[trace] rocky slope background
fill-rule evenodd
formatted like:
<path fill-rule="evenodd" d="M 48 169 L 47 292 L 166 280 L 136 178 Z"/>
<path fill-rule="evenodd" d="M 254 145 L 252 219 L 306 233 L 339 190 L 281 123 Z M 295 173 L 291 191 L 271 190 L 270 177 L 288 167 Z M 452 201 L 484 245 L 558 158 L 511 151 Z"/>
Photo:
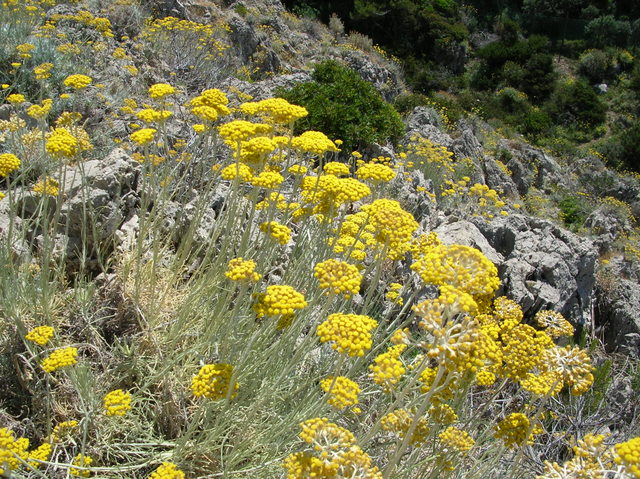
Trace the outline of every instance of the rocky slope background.
<path fill-rule="evenodd" d="M 370 141 L 324 132 L 351 148 L 313 145 L 299 151 L 310 170 L 333 160 L 346 166 L 349 176 L 364 162 L 386 166 L 396 174 L 387 182 L 371 176 L 372 197 L 396 199 L 404 210 L 387 213 L 396 219 L 409 212 L 416 221 L 412 234 L 435 232 L 443 245 L 463 245 L 478 250 L 496 266 L 500 284 L 490 292 L 519 304 L 523 324 L 534 324 L 539 311 L 557 311 L 572 325 L 573 335 L 559 344 L 587 347 L 593 359 L 592 390 L 584 396 L 556 396 L 554 380 L 541 389 L 515 389 L 515 373 L 495 372 L 504 385 L 490 389 L 432 399 L 450 385 L 439 374 L 465 375 L 453 366 L 438 372 L 425 409 L 449 402 L 462 419 L 445 423 L 474 427 L 478 456 L 461 446 L 454 457 L 435 457 L 419 447 L 421 401 L 408 401 L 411 383 L 387 402 L 373 398 L 373 388 L 360 403 L 369 414 L 365 420 L 343 407 L 338 415 L 325 402 L 336 380 L 318 394 L 321 374 L 369 376 L 329 349 L 311 348 L 316 326 L 330 313 L 343 310 L 373 317 L 380 323 L 419 330 L 409 319 L 411 306 L 439 295 L 411 264 L 422 254 L 406 246 L 385 262 L 366 248 L 370 260 L 361 260 L 362 288 L 324 303 L 310 268 L 335 253 L 355 262 L 356 242 L 338 251 L 336 232 L 320 220 L 296 223 L 294 200 L 300 181 L 266 176 L 243 191 L 234 160 L 234 136 L 215 136 L 225 113 L 243 116 L 242 104 L 291 94 L 297 85 L 317 81 L 317 65 L 331 61 L 373 86 L 365 92 L 391 102 L 408 91 L 398 61 L 362 36 L 289 13 L 279 0 L 228 2 L 173 0 L 148 2 L 120 1 L 3 3 L 1 153 L 18 157 L 3 156 L 0 213 L 3 263 L 2 284 L 0 427 L 8 439 L 0 445 L 0 468 L 22 477 L 63 477 L 67 474 L 100 477 L 183 477 L 167 461 L 195 477 L 423 477 L 420 469 L 455 477 L 564 477 L 549 464 L 570 459 L 572 446 L 620 477 L 638 477 L 624 452 L 605 452 L 605 447 L 637 436 L 640 344 L 640 177 L 610 169 L 600 156 L 561 157 L 496 128 L 473 114 L 455 121 L 438 105 L 415 107 L 402 118 L 404 131 Z M 293 284 L 313 305 L 306 328 L 301 318 L 294 319 L 295 328 L 245 335 L 256 323 L 254 302 L 264 301 L 263 285 L 232 286 L 224 275 L 229 260 L 241 256 L 255 258 L 266 285 Z M 296 449 L 297 422 L 327 413 L 344 428 L 359 429 L 358 442 L 372 457 L 343 438 L 355 458 L 313 464 L 310 453 L 280 466 Z M 477 423 L 469 403 L 483 404 L 481 418 L 507 416 L 523 404 L 531 405 L 523 439 L 494 456 L 491 472 L 480 467 L 493 452 L 491 427 Z M 23 337 L 37 326 L 53 327 L 60 345 L 74 345 L 76 358 L 60 357 L 48 373 L 46 359 L 54 349 Z M 200 365 L 233 363 L 240 374 L 218 369 L 206 397 L 220 401 L 197 402 L 196 374 Z M 197 115 L 193 99 L 208 89 L 218 89 L 230 99 Z M 288 195 L 291 233 L 260 222 L 278 218 L 280 193 Z M 401 425 L 399 405 L 412 420 L 373 438 L 385 411 Z M 305 192 L 312 213 L 332 217 L 312 188 Z M 356 213 L 366 201 L 360 196 L 341 205 L 340 215 Z M 408 370 L 425 371 L 417 353 L 402 359 Z M 301 360 L 298 377 L 281 359 L 288 354 Z M 103 397 L 110 390 L 123 392 L 110 399 L 126 415 L 121 418 Z M 284 364 L 272 377 L 255 364 Z M 393 239 L 370 240 L 389 254 Z M 62 440 L 65 421 L 75 421 L 76 431 Z M 90 85 L 67 80 L 74 74 L 90 76 Z M 544 435 L 534 443 L 535 420 L 544 426 Z M 43 450 L 23 447 L 18 437 L 29 438 Z M 288 318 L 286 300 L 273 315 Z M 380 395 L 388 398 L 390 386 L 379 382 Z M 66 365 L 77 369 L 63 375 L 52 373 Z M 160 84 L 174 88 L 154 93 L 149 87 Z M 246 393 L 250 386 L 272 392 Z M 505 329 L 494 339 L 507 343 Z M 284 346 L 272 348 L 278 333 Z M 330 428 L 322 434 L 347 434 Z"/>

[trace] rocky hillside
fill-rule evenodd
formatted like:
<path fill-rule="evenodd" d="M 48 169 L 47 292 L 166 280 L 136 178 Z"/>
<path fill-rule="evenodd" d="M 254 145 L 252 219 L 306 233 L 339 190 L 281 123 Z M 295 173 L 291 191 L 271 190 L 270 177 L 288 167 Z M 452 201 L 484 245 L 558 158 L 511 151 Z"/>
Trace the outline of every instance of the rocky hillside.
<path fill-rule="evenodd" d="M 403 117 L 404 134 L 388 141 L 364 142 L 362 130 L 387 131 L 369 118 L 375 101 L 353 102 L 351 126 L 342 138 L 294 128 L 318 114 L 317 105 L 295 105 L 284 100 L 301 83 L 324 89 L 316 66 L 331 60 L 368 83 L 366 87 L 344 74 L 326 103 L 348 98 L 347 84 L 385 105 L 408 91 L 397 62 L 362 36 L 288 13 L 279 0 L 232 1 L 121 1 L 113 2 L 9 1 L 2 4 L 0 122 L 0 256 L 2 260 L 0 318 L 0 390 L 0 473 L 13 477 L 198 478 L 226 477 L 303 478 L 525 477 L 556 478 L 587 470 L 622 478 L 638 477 L 637 395 L 640 390 L 640 176 L 609 169 L 599 156 L 557 157 L 470 115 L 456 121 L 436 105 L 417 107 Z M 352 134 L 358 151 L 339 147 L 350 142 Z"/>

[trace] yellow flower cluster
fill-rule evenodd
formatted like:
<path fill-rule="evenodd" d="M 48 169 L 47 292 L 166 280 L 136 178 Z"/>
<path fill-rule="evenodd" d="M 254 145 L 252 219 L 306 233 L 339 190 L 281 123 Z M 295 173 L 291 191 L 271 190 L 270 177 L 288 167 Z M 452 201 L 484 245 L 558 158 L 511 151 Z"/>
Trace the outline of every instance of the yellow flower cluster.
<path fill-rule="evenodd" d="M 33 71 L 36 77 L 36 80 L 43 80 L 51 77 L 51 71 L 54 66 L 52 63 L 44 63 L 34 67 Z"/>
<path fill-rule="evenodd" d="M 361 206 L 361 212 L 368 214 L 368 222 L 374 229 L 373 235 L 379 246 L 384 251 L 386 248 L 386 256 L 390 259 L 395 260 L 402 259 L 409 248 L 413 233 L 417 230 L 419 225 L 411 214 L 403 209 L 398 201 L 386 199 L 378 199 L 367 205 Z"/>
<path fill-rule="evenodd" d="M 87 455 L 83 454 L 77 454 L 72 461 L 72 465 L 76 466 L 78 467 L 71 467 L 69 470 L 69 474 L 73 476 L 86 477 L 91 477 L 90 465 L 94 463 L 93 458 Z"/>
<path fill-rule="evenodd" d="M 40 345 L 46 345 L 53 336 L 54 334 L 54 328 L 47 326 L 40 326 L 31 330 L 25 335 L 25 339 L 26 339 Z"/>
<path fill-rule="evenodd" d="M 273 171 L 264 171 L 255 176 L 251 180 L 251 182 L 254 186 L 269 189 L 274 189 L 281 185 L 284 181 L 284 177 L 280 173 Z"/>
<path fill-rule="evenodd" d="M 406 436 L 410 428 L 413 421 L 413 416 L 405 409 L 397 409 L 385 415 L 381 420 L 381 425 L 384 430 L 395 434 L 402 438 Z M 428 436 L 430 430 L 426 418 L 419 417 L 416 426 L 411 437 L 410 443 L 415 446 L 418 446 L 423 443 Z"/>
<path fill-rule="evenodd" d="M 55 14 L 51 16 L 51 21 L 55 23 L 63 20 L 77 22 L 92 28 L 101 33 L 105 38 L 112 38 L 114 35 L 111 29 L 111 23 L 108 18 L 95 16 L 90 12 L 86 10 L 81 10 L 74 14 Z"/>
<path fill-rule="evenodd" d="M 253 170 L 248 166 L 244 164 L 235 163 L 229 165 L 222 169 L 220 173 L 222 178 L 229 181 L 238 178 L 242 181 L 246 182 L 250 181 L 253 177 Z"/>
<path fill-rule="evenodd" d="M 29 444 L 29 440 L 25 438 L 15 438 L 13 431 L 6 428 L 0 428 L 0 474 L 3 475 L 7 474 L 9 476 L 11 475 L 9 471 L 19 468 L 23 460 L 26 460 L 28 455 L 27 451 Z"/>
<path fill-rule="evenodd" d="M 446 425 L 454 423 L 458 420 L 458 416 L 455 412 L 452 407 L 447 404 L 441 403 L 437 403 L 430 407 L 429 412 L 429 416 L 432 420 L 438 424 Z"/>
<path fill-rule="evenodd" d="M 227 270 L 225 273 L 226 277 L 234 281 L 241 281 L 254 282 L 258 281 L 261 277 L 260 273 L 255 272 L 256 264 L 254 260 L 245 260 L 241 257 L 235 258 L 229 261 Z"/>
<path fill-rule="evenodd" d="M 421 252 L 417 260 L 411 265 L 411 269 L 417 272 L 426 284 L 443 285 L 449 285 L 473 296 L 491 296 L 498 289 L 500 282 L 497 269 L 494 264 L 478 250 L 468 246 L 455 244 L 450 246 L 444 245 L 438 245 Z"/>
<path fill-rule="evenodd" d="M 230 147 L 235 148 L 238 142 L 245 141 L 251 138 L 259 135 L 263 135 L 271 131 L 271 126 L 263 123 L 254 123 L 242 120 L 234 120 L 220 126 L 218 129 L 220 135 Z"/>
<path fill-rule="evenodd" d="M 567 345 L 566 347 L 555 346 L 546 350 L 543 355 L 541 369 L 549 372 L 556 376 L 559 383 L 569 387 L 571 394 L 576 395 L 582 394 L 590 388 L 594 380 L 593 372 L 594 368 L 589 357 L 585 351 L 576 346 L 572 347 Z"/>
<path fill-rule="evenodd" d="M 366 350 L 370 349 L 372 345 L 372 336 L 371 331 L 377 327 L 378 322 L 368 316 L 362 315 L 339 313 L 335 313 L 330 315 L 325 321 L 318 326 L 317 331 L 319 338 L 322 343 L 331 342 L 331 347 L 339 352 L 340 354 L 345 353 L 351 356 L 363 356 Z"/>
<path fill-rule="evenodd" d="M 546 349 L 554 346 L 550 337 L 543 332 L 537 331 L 529 325 L 519 324 L 510 329 L 503 331 L 501 336 L 503 355 L 503 374 L 516 381 L 526 378 L 527 374 L 540 362 L 543 353 Z"/>
<path fill-rule="evenodd" d="M 121 389 L 116 389 L 106 394 L 103 399 L 103 407 L 106 416 L 124 416 L 131 408 L 131 402 L 132 398 L 130 393 L 126 392 Z"/>
<path fill-rule="evenodd" d="M 20 167 L 21 163 L 20 159 L 16 155 L 9 153 L 0 154 L 0 177 L 6 177 L 12 172 Z"/>
<path fill-rule="evenodd" d="M 74 420 L 64 421 L 57 424 L 53 429 L 51 436 L 51 442 L 59 442 L 68 435 L 69 435 L 72 430 L 78 427 L 78 422 Z"/>
<path fill-rule="evenodd" d="M 217 89 L 208 89 L 203 91 L 200 95 L 192 99 L 189 103 L 192 113 L 196 116 L 205 121 L 210 122 L 216 121 L 221 116 L 229 115 L 230 111 L 227 106 L 229 101 L 226 95 L 221 91 Z"/>
<path fill-rule="evenodd" d="M 31 117 L 38 120 L 44 119 L 49 113 L 53 105 L 53 101 L 50 99 L 43 99 L 40 105 L 35 104 L 29 107 L 26 112 Z"/>
<path fill-rule="evenodd" d="M 147 479 L 185 479 L 185 474 L 174 464 L 170 462 L 163 462 Z"/>
<path fill-rule="evenodd" d="M 229 47 L 216 39 L 215 36 L 221 28 L 209 23 L 201 23 L 188 20 L 182 20 L 175 17 L 168 16 L 166 17 L 147 22 L 140 37 L 144 39 L 155 40 L 161 40 L 166 38 L 181 39 L 179 42 L 185 44 L 185 48 L 194 48 L 198 50 L 203 50 L 207 52 L 205 59 L 210 59 L 220 55 Z"/>
<path fill-rule="evenodd" d="M 574 327 L 563 317 L 561 313 L 549 310 L 542 310 L 535 314 L 535 320 L 539 327 L 546 328 L 545 331 L 550 337 L 557 338 L 563 336 L 571 336 L 574 332 Z"/>
<path fill-rule="evenodd" d="M 245 141 L 241 141 L 240 148 L 240 160 L 253 165 L 254 166 L 258 166 L 265 160 L 267 156 L 275 150 L 278 146 L 276 142 L 270 138 L 263 136 L 258 136 Z"/>
<path fill-rule="evenodd" d="M 402 286 L 400 283 L 389 283 L 389 291 L 385 294 L 385 298 L 395 304 L 400 305 L 404 305 L 404 300 L 400 293 Z"/>
<path fill-rule="evenodd" d="M 355 438 L 351 432 L 329 421 L 325 418 L 314 418 L 301 423 L 301 429 L 300 438 L 312 446 L 313 452 L 304 452 L 291 454 L 282 463 L 287 472 L 287 479 L 300 479 L 304 478 L 327 479 L 345 477 L 364 479 L 382 479 L 382 475 L 378 468 L 372 464 L 371 457 L 355 444 Z"/>
<path fill-rule="evenodd" d="M 6 99 L 9 103 L 18 105 L 26 101 L 25 95 L 21 94 L 10 94 Z"/>
<path fill-rule="evenodd" d="M 148 94 L 150 98 L 158 100 L 160 99 L 164 99 L 165 97 L 176 93 L 176 89 L 172 85 L 164 83 L 157 83 L 150 86 L 148 90 Z"/>
<path fill-rule="evenodd" d="M 40 180 L 33 186 L 32 191 L 37 194 L 53 196 L 58 196 L 59 192 L 59 182 L 55 179 L 51 177 L 47 176 L 44 180 Z"/>
<path fill-rule="evenodd" d="M 617 444 L 614 447 L 616 455 L 615 462 L 618 464 L 623 465 L 626 471 L 627 471 L 636 478 L 640 478 L 640 437 L 636 437 L 623 443 Z"/>
<path fill-rule="evenodd" d="M 435 144 L 428 139 L 417 136 L 413 136 L 407 150 L 407 155 L 409 159 L 420 164 L 429 164 L 439 169 L 442 175 L 445 176 L 453 174 L 455 170 L 453 164 L 453 153 L 443 146 Z"/>
<path fill-rule="evenodd" d="M 349 165 L 339 162 L 334 161 L 326 163 L 323 167 L 323 170 L 326 174 L 338 176 L 346 176 L 350 174 L 350 170 Z"/>
<path fill-rule="evenodd" d="M 343 204 L 358 201 L 371 194 L 370 188 L 366 185 L 353 178 L 340 178 L 334 175 L 328 174 L 320 176 L 304 176 L 301 183 L 301 190 L 302 199 L 307 203 L 316 205 L 313 212 L 322 214 L 335 213 L 338 207 Z"/>
<path fill-rule="evenodd" d="M 302 294 L 289 285 L 271 285 L 266 288 L 266 293 L 261 293 L 256 295 L 257 301 L 254 305 L 254 310 L 259 317 L 268 316 L 275 316 L 292 317 L 296 310 L 304 309 L 308 305 Z"/>
<path fill-rule="evenodd" d="M 47 152 L 52 156 L 58 158 L 66 157 L 70 158 L 76 155 L 79 150 L 79 146 L 78 139 L 70 133 L 68 129 L 60 127 L 54 129 L 48 134 L 45 147 Z"/>
<path fill-rule="evenodd" d="M 230 391 L 230 385 L 233 372 L 233 366 L 225 363 L 219 363 L 217 364 L 208 364 L 203 366 L 199 371 L 197 375 L 193 377 L 191 387 L 193 395 L 197 397 L 205 397 L 216 400 L 226 398 Z M 232 389 L 231 398 L 235 397 L 240 384 L 236 382 Z"/>
<path fill-rule="evenodd" d="M 372 372 L 373 381 L 377 384 L 382 387 L 385 392 L 390 392 L 393 388 L 400 380 L 406 371 L 404 364 L 400 359 L 400 355 L 407 349 L 407 344 L 397 344 L 387 349 L 387 351 L 379 355 L 375 358 L 373 364 L 368 367 Z"/>
<path fill-rule="evenodd" d="M 153 141 L 155 137 L 157 130 L 153 128 L 143 128 L 131 133 L 130 138 L 131 140 L 141 146 L 145 145 Z"/>
<path fill-rule="evenodd" d="M 265 222 L 260 225 L 260 230 L 264 233 L 268 234 L 275 239 L 282 245 L 286 245 L 291 239 L 291 234 L 292 232 L 290 228 L 275 221 L 268 221 L 270 222 Z"/>
<path fill-rule="evenodd" d="M 31 58 L 31 54 L 30 53 L 35 49 L 35 45 L 28 43 L 24 43 L 16 46 L 16 50 L 20 53 L 20 57 L 23 58 Z"/>
<path fill-rule="evenodd" d="M 575 456 L 561 465 L 557 463 L 548 461 L 544 462 L 545 467 L 542 475 L 536 476 L 536 479 L 555 479 L 570 478 L 574 477 L 579 478 L 606 478 L 609 472 L 614 467 L 614 459 L 610 449 L 604 443 L 605 435 L 586 434 L 573 448 Z"/>
<path fill-rule="evenodd" d="M 321 288 L 328 290 L 326 294 L 342 294 L 347 298 L 359 292 L 362 279 L 362 276 L 357 267 L 348 263 L 335 259 L 329 259 L 316 265 L 314 269 L 314 275 L 319 281 Z"/>
<path fill-rule="evenodd" d="M 543 433 L 542 428 L 537 423 L 532 429 L 530 420 L 524 413 L 512 413 L 499 422 L 494 429 L 494 435 L 497 439 L 501 439 L 507 447 L 515 447 L 524 445 L 525 443 L 531 445 L 534 441 L 534 436 Z"/>
<path fill-rule="evenodd" d="M 151 108 L 146 108 L 137 112 L 136 115 L 137 118 L 145 123 L 161 122 L 165 121 L 172 116 L 172 112 L 167 110 L 158 110 Z"/>
<path fill-rule="evenodd" d="M 265 122 L 287 125 L 291 124 L 297 120 L 308 115 L 308 111 L 303 107 L 291 104 L 287 101 L 281 98 L 271 98 L 256 102 L 248 102 L 241 105 L 241 110 L 245 113 L 251 115 L 257 115 L 263 117 Z"/>
<path fill-rule="evenodd" d="M 65 86 L 78 90 L 83 89 L 90 85 L 93 81 L 92 78 L 86 75 L 79 74 L 75 74 L 67 77 L 63 82 Z"/>
<path fill-rule="evenodd" d="M 470 177 L 463 177 L 463 179 L 456 182 L 448 180 L 444 183 L 449 186 L 441 192 L 441 197 L 448 197 L 459 200 L 467 199 L 472 201 L 464 202 L 466 206 L 471 209 L 471 213 L 476 216 L 479 215 L 489 218 L 493 218 L 496 209 L 503 208 L 506 204 L 500 197 L 497 191 L 484 184 L 476 183 L 469 187 Z M 507 210 L 500 210 L 500 215 L 504 216 L 508 216 Z"/>
<path fill-rule="evenodd" d="M 78 350 L 74 347 L 66 347 L 54 351 L 48 356 L 42 360 L 41 365 L 46 372 L 51 373 L 63 367 L 74 365 L 77 361 Z"/>
<path fill-rule="evenodd" d="M 475 444 L 474 440 L 469 433 L 451 425 L 437 436 L 445 447 L 446 448 L 450 448 L 458 452 L 467 452 L 472 449 Z"/>
<path fill-rule="evenodd" d="M 291 144 L 294 149 L 316 155 L 321 155 L 327 152 L 335 152 L 339 151 L 337 147 L 324 133 L 316 131 L 305 131 L 299 136 L 293 138 Z"/>
<path fill-rule="evenodd" d="M 357 168 L 356 175 L 359 179 L 371 181 L 372 183 L 377 184 L 390 181 L 394 179 L 396 175 L 396 172 L 388 166 L 378 163 L 367 163 Z"/>
<path fill-rule="evenodd" d="M 358 395 L 360 392 L 360 388 L 357 383 L 344 376 L 332 377 L 332 376 L 321 380 L 320 386 L 324 392 L 330 395 L 328 403 L 338 409 L 342 410 L 350 406 L 358 404 Z"/>
<path fill-rule="evenodd" d="M 29 459 L 28 464 L 30 467 L 37 468 L 41 465 L 40 461 L 47 461 L 51 456 L 53 449 L 53 444 L 46 442 L 29 452 Z"/>

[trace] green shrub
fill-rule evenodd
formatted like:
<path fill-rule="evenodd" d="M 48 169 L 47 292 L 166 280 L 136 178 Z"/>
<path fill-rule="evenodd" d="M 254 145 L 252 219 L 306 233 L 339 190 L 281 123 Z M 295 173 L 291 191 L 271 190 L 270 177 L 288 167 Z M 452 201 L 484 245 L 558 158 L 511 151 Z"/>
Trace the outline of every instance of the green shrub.
<path fill-rule="evenodd" d="M 307 130 L 320 130 L 331 138 L 343 140 L 345 151 L 375 142 L 383 142 L 389 139 L 395 143 L 404 133 L 404 126 L 398 112 L 388 103 L 382 97 L 372 84 L 364 80 L 355 72 L 334 61 L 327 61 L 317 64 L 312 75 L 313 81 L 296 85 L 290 90 L 277 93 L 289 101 L 307 108 L 309 115 L 295 124 L 298 131 Z"/>
<path fill-rule="evenodd" d="M 603 123 L 606 118 L 606 106 L 600 99 L 594 89 L 582 81 L 576 81 L 572 82 L 566 82 L 559 86 L 546 106 L 547 111 L 558 125 L 568 125 L 584 130 L 588 130 Z"/>

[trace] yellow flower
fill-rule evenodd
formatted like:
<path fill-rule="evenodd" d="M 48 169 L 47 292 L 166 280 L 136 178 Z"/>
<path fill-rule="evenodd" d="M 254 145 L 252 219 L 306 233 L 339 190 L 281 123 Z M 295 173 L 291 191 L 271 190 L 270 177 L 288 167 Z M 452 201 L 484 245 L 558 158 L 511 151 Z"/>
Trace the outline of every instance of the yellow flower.
<path fill-rule="evenodd" d="M 357 267 L 348 263 L 335 259 L 329 259 L 316 265 L 314 269 L 314 275 L 319 281 L 321 289 L 326 289 L 328 294 L 343 294 L 347 298 L 359 292 L 362 279 L 362 276 Z"/>
<path fill-rule="evenodd" d="M 640 478 L 640 437 L 636 437 L 625 442 L 615 445 L 614 447 L 616 455 L 615 460 L 617 464 L 623 465 L 626 470 L 636 478 Z"/>
<path fill-rule="evenodd" d="M 44 99 L 41 103 L 41 105 L 34 105 L 30 106 L 27 110 L 27 114 L 33 118 L 39 120 L 44 119 L 49 113 L 52 107 L 53 103 L 52 99 Z"/>
<path fill-rule="evenodd" d="M 40 326 L 35 328 L 30 331 L 25 335 L 25 339 L 29 340 L 36 343 L 40 345 L 45 345 L 50 340 L 54 333 L 54 328 L 47 326 Z"/>
<path fill-rule="evenodd" d="M 66 128 L 55 128 L 50 134 L 49 132 L 45 147 L 47 152 L 54 157 L 73 157 L 79 152 L 79 144 L 77 138 L 70 133 Z"/>
<path fill-rule="evenodd" d="M 0 177 L 6 177 L 12 172 L 20 167 L 21 162 L 18 157 L 10 153 L 4 153 L 0 155 Z"/>
<path fill-rule="evenodd" d="M 131 408 L 131 394 L 120 389 L 116 389 L 105 395 L 103 399 L 103 406 L 105 411 L 105 415 L 110 416 L 124 416 Z"/>
<path fill-rule="evenodd" d="M 320 386 L 324 392 L 330 395 L 328 402 L 331 405 L 340 410 L 345 409 L 346 407 L 358 404 L 358 395 L 360 391 L 359 385 L 355 382 L 343 376 L 336 377 L 329 377 L 324 379 L 320 382 Z"/>
<path fill-rule="evenodd" d="M 147 479 L 185 479 L 185 473 L 179 470 L 175 464 L 168 462 L 163 462 Z"/>
<path fill-rule="evenodd" d="M 51 77 L 51 70 L 55 66 L 51 63 L 44 63 L 35 67 L 33 70 L 37 80 L 43 80 Z"/>
<path fill-rule="evenodd" d="M 21 464 L 21 460 L 25 460 L 28 454 L 27 451 L 29 444 L 29 440 L 26 438 L 15 438 L 13 431 L 6 428 L 0 428 L 0 475 L 4 475 L 9 471 L 19 468 Z M 8 475 L 11 476 L 10 472 Z"/>
<path fill-rule="evenodd" d="M 59 192 L 59 183 L 56 179 L 47 176 L 44 180 L 40 180 L 33 186 L 32 191 L 37 194 L 53 196 L 58 196 Z"/>
<path fill-rule="evenodd" d="M 226 277 L 234 281 L 246 281 L 253 282 L 258 281 L 261 277 L 260 273 L 255 272 L 256 262 L 251 260 L 245 260 L 240 257 L 239 258 L 235 258 L 229 261 L 227 270 L 225 273 Z"/>
<path fill-rule="evenodd" d="M 394 386 L 398 383 L 406 371 L 403 362 L 399 359 L 401 354 L 407 348 L 407 344 L 399 344 L 391 347 L 384 353 L 377 356 L 374 360 L 374 364 L 370 365 L 369 368 L 372 372 L 372 376 L 375 383 L 382 387 L 385 392 L 390 392 Z"/>
<path fill-rule="evenodd" d="M 79 74 L 75 74 L 67 77 L 63 82 L 65 86 L 70 87 L 77 90 L 83 89 L 90 85 L 93 81 L 91 77 L 85 75 Z"/>
<path fill-rule="evenodd" d="M 268 234 L 275 239 L 282 245 L 286 245 L 291 239 L 291 229 L 286 226 L 281 224 L 276 221 L 268 221 L 270 222 L 265 222 L 260 225 L 260 230 L 263 232 Z"/>
<path fill-rule="evenodd" d="M 80 468 L 74 467 L 69 468 L 69 474 L 74 476 L 85 477 L 90 477 L 91 473 L 89 467 L 94 461 L 90 456 L 83 454 L 77 454 L 74 458 L 72 462 L 73 466 L 77 466 Z"/>
<path fill-rule="evenodd" d="M 158 83 L 149 87 L 148 92 L 149 96 L 154 99 L 162 99 L 167 96 L 176 93 L 176 89 L 169 84 L 163 83 Z"/>
<path fill-rule="evenodd" d="M 149 143 L 154 140 L 157 130 L 153 128 L 143 128 L 132 133 L 131 132 L 130 138 L 131 140 L 141 146 L 145 145 Z"/>
<path fill-rule="evenodd" d="M 216 364 L 207 364 L 200 369 L 197 375 L 193 377 L 191 388 L 193 395 L 199 397 L 206 397 L 212 399 L 223 399 L 229 394 L 231 378 L 233 374 L 233 366 L 225 363 L 220 363 Z M 235 397 L 237 393 L 235 392 L 239 387 L 239 383 L 236 382 L 231 393 L 231 398 Z"/>
<path fill-rule="evenodd" d="M 377 327 L 378 322 L 366 315 L 362 315 L 339 313 L 328 315 L 327 319 L 317 327 L 317 334 L 322 343 L 331 342 L 331 347 L 341 353 L 345 353 L 351 356 L 363 356 L 366 350 L 370 349 L 372 345 L 372 336 L 371 331 Z"/>
<path fill-rule="evenodd" d="M 494 436 L 499 439 L 502 439 L 507 447 L 516 447 L 526 444 L 533 445 L 534 436 L 543 432 L 538 424 L 531 429 L 530 419 L 524 414 L 520 413 L 512 413 L 505 418 L 496 425 Z"/>
<path fill-rule="evenodd" d="M 288 285 L 271 285 L 266 288 L 266 293 L 261 293 L 256 295 L 257 300 L 253 308 L 258 317 L 269 316 L 281 316 L 290 319 L 296 311 L 304 308 L 308 305 L 303 295 L 292 287 Z"/>
<path fill-rule="evenodd" d="M 48 356 L 42 360 L 41 365 L 46 372 L 51 373 L 63 367 L 74 365 L 77 361 L 78 350 L 74 347 L 66 347 L 54 351 Z"/>
<path fill-rule="evenodd" d="M 10 94 L 6 99 L 9 103 L 14 104 L 20 104 L 26 101 L 25 96 L 21 94 Z"/>

